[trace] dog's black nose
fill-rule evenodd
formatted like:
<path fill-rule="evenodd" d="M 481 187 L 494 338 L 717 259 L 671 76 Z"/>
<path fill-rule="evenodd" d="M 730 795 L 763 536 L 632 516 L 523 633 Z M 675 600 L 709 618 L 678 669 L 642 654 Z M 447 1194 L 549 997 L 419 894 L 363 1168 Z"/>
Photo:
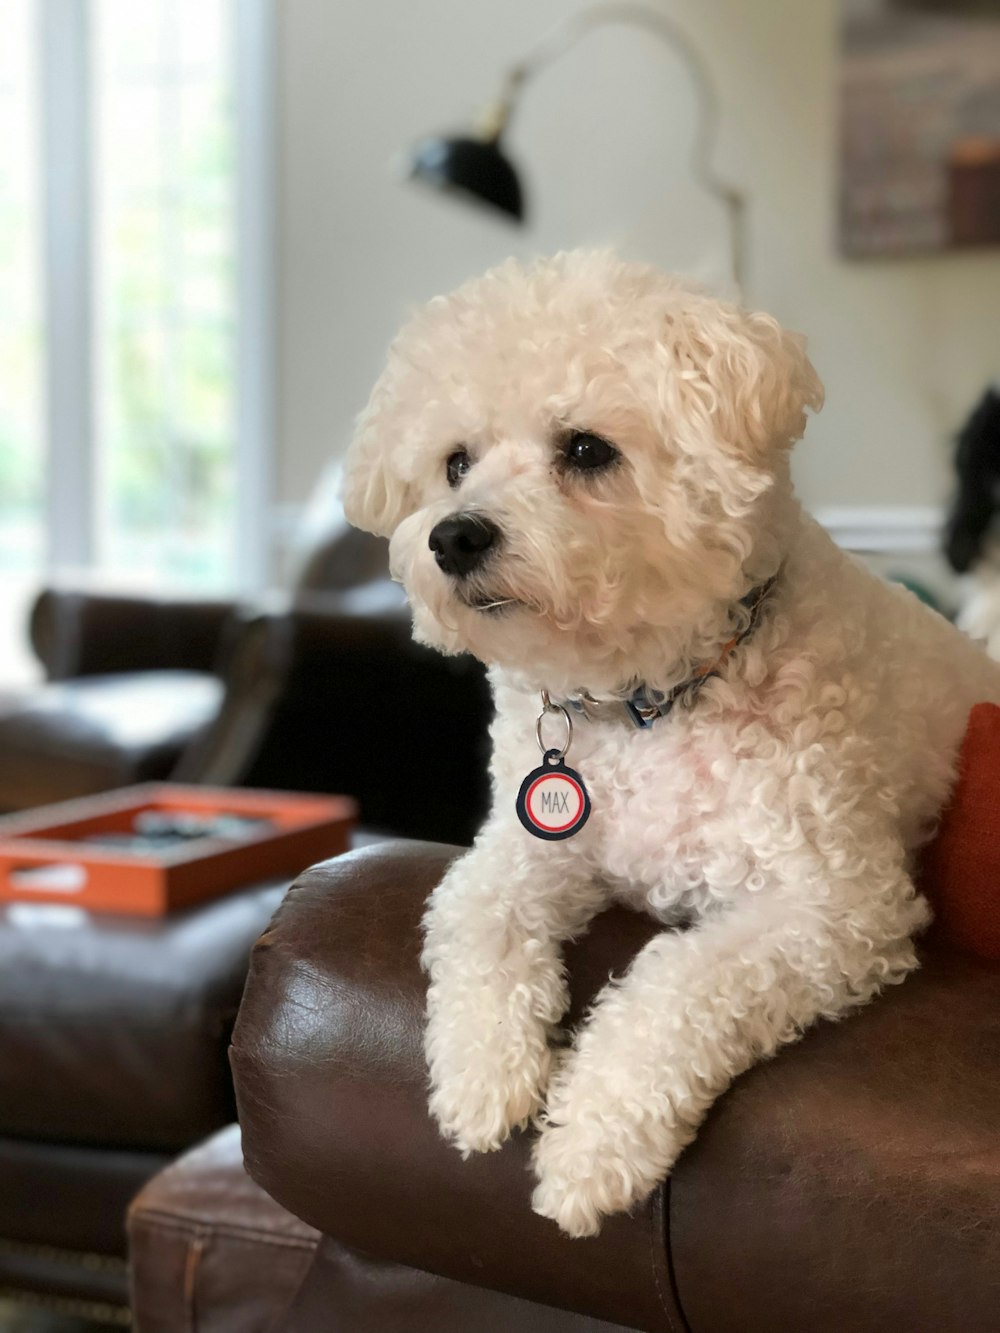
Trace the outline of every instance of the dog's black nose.
<path fill-rule="evenodd" d="M 459 577 L 467 576 L 481 563 L 491 548 L 499 543 L 500 529 L 488 519 L 476 514 L 455 514 L 436 524 L 429 534 L 429 547 L 434 553 L 437 564 L 445 573 Z"/>

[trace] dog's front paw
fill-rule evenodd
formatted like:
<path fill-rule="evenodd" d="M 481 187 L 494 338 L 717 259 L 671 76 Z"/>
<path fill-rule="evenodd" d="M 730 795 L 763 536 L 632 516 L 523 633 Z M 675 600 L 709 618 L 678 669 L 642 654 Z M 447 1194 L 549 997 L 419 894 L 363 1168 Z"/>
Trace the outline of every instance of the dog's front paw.
<path fill-rule="evenodd" d="M 504 1071 L 494 1070 L 485 1074 L 469 1069 L 462 1076 L 449 1078 L 433 1088 L 430 1100 L 430 1109 L 443 1135 L 465 1154 L 497 1150 L 515 1129 L 524 1126 L 539 1109 L 542 1095 L 541 1086 L 530 1078 Z"/>
<path fill-rule="evenodd" d="M 459 1071 L 442 1076 L 439 1068 L 435 1078 L 433 1063 L 430 1109 L 444 1137 L 454 1143 L 463 1153 L 492 1151 L 499 1148 L 515 1128 L 523 1127 L 539 1111 L 548 1076 L 550 1054 L 547 1045 L 543 1042 L 522 1065 L 511 1069 L 501 1054 L 479 1050 L 471 1054 Z"/>
<path fill-rule="evenodd" d="M 562 1125 L 544 1129 L 534 1149 L 534 1163 L 538 1182 L 532 1197 L 532 1207 L 535 1212 L 556 1222 L 562 1231 L 574 1238 L 597 1235 L 603 1215 L 626 1210 L 644 1194 L 634 1187 L 631 1172 L 626 1162 L 603 1151 L 593 1135 L 581 1136 L 572 1126 Z"/>
<path fill-rule="evenodd" d="M 515 1128 L 523 1127 L 539 1111 L 548 1085 L 552 1061 L 548 1040 L 548 1013 L 557 1013 L 556 1002 L 561 996 L 561 977 L 555 971 L 548 985 L 552 996 L 542 995 L 544 975 L 537 977 L 533 986 L 511 986 L 505 978 L 488 986 L 478 974 L 470 984 L 460 973 L 433 982 L 428 992 L 428 1022 L 424 1041 L 431 1084 L 430 1109 L 443 1135 L 464 1153 L 496 1150 Z"/>
<path fill-rule="evenodd" d="M 656 1185 L 664 1179 L 683 1144 L 674 1140 L 669 1128 L 661 1126 L 654 1145 L 647 1131 L 618 1119 L 609 1107 L 604 1117 L 594 1115 L 544 1127 L 535 1146 L 533 1157 L 538 1182 L 531 1201 L 534 1211 L 556 1222 L 569 1237 L 597 1235 L 604 1215 L 628 1211 L 646 1199 Z"/>

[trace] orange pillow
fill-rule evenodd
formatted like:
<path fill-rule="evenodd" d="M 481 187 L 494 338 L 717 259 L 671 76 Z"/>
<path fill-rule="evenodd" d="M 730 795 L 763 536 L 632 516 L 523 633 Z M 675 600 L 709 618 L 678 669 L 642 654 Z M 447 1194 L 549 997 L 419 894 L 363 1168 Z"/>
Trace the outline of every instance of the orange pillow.
<path fill-rule="evenodd" d="M 937 934 L 951 943 L 982 958 L 1000 962 L 1000 706 L 983 702 L 972 709 L 960 756 L 958 781 L 935 838 L 925 851 L 921 884 L 933 907 Z"/>

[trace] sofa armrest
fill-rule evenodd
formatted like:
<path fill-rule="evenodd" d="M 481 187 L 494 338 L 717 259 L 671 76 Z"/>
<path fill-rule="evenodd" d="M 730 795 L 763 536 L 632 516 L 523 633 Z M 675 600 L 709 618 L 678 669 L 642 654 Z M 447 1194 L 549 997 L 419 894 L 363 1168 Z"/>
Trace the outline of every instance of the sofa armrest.
<path fill-rule="evenodd" d="M 599 1238 L 571 1242 L 531 1212 L 527 1137 L 518 1135 L 499 1152 L 464 1160 L 441 1140 L 427 1114 L 422 1038 L 424 983 L 419 967 L 419 923 L 425 900 L 457 851 L 439 846 L 393 842 L 314 868 L 298 881 L 256 949 L 231 1052 L 250 1174 L 277 1200 L 316 1229 L 374 1256 L 644 1330 L 739 1333 L 808 1328 L 811 1333 L 879 1333 L 889 1327 L 993 1332 L 1000 1303 L 1000 969 L 933 946 L 921 970 L 852 1017 L 814 1026 L 800 1042 L 751 1070 L 718 1102 L 666 1185 L 632 1216 L 608 1218 Z M 567 956 L 575 1020 L 608 976 L 622 972 L 657 926 L 647 918 L 615 909 L 600 916 Z"/>
<path fill-rule="evenodd" d="M 632 1218 L 609 1218 L 599 1238 L 573 1242 L 530 1210 L 529 1137 L 519 1135 L 500 1152 L 465 1160 L 441 1139 L 429 1117 L 422 1045 L 424 981 L 418 962 L 422 907 L 458 849 L 429 844 L 397 842 L 364 849 L 309 871 L 293 889 L 256 949 L 231 1052 L 247 1161 L 251 1174 L 277 1201 L 318 1230 L 370 1255 L 636 1328 L 662 1330 L 683 1327 L 674 1306 L 664 1240 L 662 1190 Z M 636 914 L 616 910 L 603 918 L 576 951 L 572 971 L 576 1013 L 616 967 L 626 963 L 656 927 Z"/>
<path fill-rule="evenodd" d="M 469 657 L 447 659 L 413 642 L 409 617 L 398 588 L 387 580 L 347 593 L 319 595 L 245 616 L 227 664 L 225 703 L 215 723 L 183 759 L 175 774 L 177 780 L 212 784 L 349 793 L 358 800 L 365 827 L 396 834 L 467 843 L 471 840 L 488 807 L 487 728 L 492 703 L 482 667 Z"/>
<path fill-rule="evenodd" d="M 30 615 L 30 636 L 33 647 L 50 680 L 63 680 L 82 676 L 150 670 L 183 669 L 210 672 L 217 668 L 235 607 L 229 600 L 177 600 L 50 588 L 38 595 Z"/>

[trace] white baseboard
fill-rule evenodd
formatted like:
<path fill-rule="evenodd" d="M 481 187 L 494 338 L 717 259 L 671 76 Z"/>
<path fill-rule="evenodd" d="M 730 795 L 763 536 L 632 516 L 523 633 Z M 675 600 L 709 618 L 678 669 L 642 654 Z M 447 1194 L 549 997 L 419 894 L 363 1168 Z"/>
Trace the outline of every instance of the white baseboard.
<path fill-rule="evenodd" d="M 819 506 L 812 512 L 840 546 L 850 551 L 860 553 L 891 553 L 897 555 L 930 554 L 940 550 L 944 513 L 942 508 L 934 506 Z"/>

